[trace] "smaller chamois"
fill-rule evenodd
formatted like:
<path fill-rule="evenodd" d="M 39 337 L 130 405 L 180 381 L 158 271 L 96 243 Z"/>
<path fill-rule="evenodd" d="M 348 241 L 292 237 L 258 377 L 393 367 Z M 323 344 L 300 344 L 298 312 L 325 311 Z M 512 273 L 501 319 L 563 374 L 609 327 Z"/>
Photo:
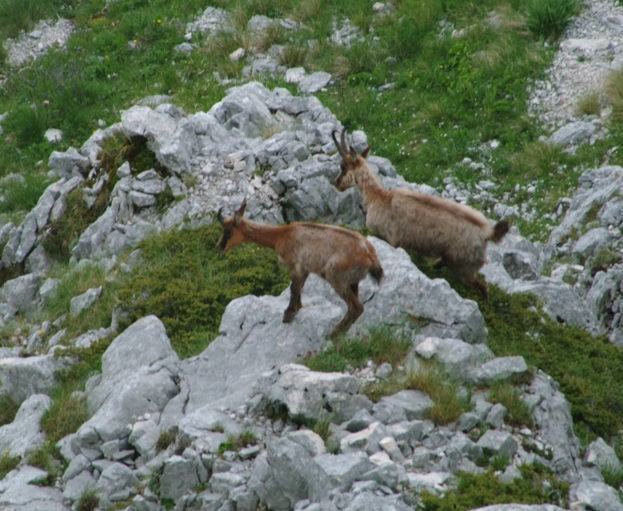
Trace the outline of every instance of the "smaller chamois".
<path fill-rule="evenodd" d="M 332 136 L 342 160 L 340 166 L 342 171 L 334 183 L 341 192 L 356 185 L 362 197 L 367 227 L 375 234 L 394 246 L 412 250 L 424 256 L 438 258 L 434 267 L 447 266 L 462 283 L 480 291 L 484 301 L 488 302 L 488 290 L 486 285 L 477 278 L 477 272 L 487 262 L 486 249 L 488 240 L 498 244 L 510 228 L 508 220 L 504 219 L 493 225 L 480 213 L 469 207 L 444 198 L 431 196 L 403 188 L 385 189 L 370 169 L 366 160 L 370 149 L 370 145 L 359 155 L 352 146 L 346 144 L 344 129 L 339 143 L 334 130 Z"/>
<path fill-rule="evenodd" d="M 358 297 L 359 282 L 369 273 L 379 284 L 384 274 L 373 245 L 360 234 L 340 227 L 310 223 L 294 222 L 288 225 L 276 226 L 256 222 L 243 218 L 246 205 L 246 198 L 240 208 L 232 217 L 222 218 L 222 207 L 216 216 L 224 229 L 216 247 L 220 252 L 225 253 L 243 242 L 251 242 L 275 250 L 279 258 L 279 263 L 286 266 L 291 276 L 290 301 L 283 315 L 283 322 L 288 324 L 302 307 L 301 292 L 309 273 L 315 273 L 328 282 L 336 292 L 347 304 L 348 310 L 344 318 L 335 327 L 329 336 L 334 339 L 349 328 L 363 312 L 364 307 Z"/>

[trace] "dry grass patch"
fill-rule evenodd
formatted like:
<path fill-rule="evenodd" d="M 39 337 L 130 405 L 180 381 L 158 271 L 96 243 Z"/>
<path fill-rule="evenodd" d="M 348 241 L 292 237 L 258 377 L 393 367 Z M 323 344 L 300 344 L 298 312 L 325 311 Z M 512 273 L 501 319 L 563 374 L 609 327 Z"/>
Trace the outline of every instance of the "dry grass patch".
<path fill-rule="evenodd" d="M 601 108 L 601 103 L 600 98 L 598 93 L 594 92 L 581 98 L 576 102 L 575 109 L 575 115 L 599 115 Z"/>
<path fill-rule="evenodd" d="M 623 121 L 623 68 L 611 73 L 608 78 L 605 89 L 607 100 L 612 105 L 613 111 L 613 121 L 618 122 Z"/>
<path fill-rule="evenodd" d="M 304 23 L 309 20 L 317 18 L 320 14 L 324 7 L 324 0 L 303 0 L 294 10 L 290 12 L 289 16 L 294 20 L 298 22 Z"/>

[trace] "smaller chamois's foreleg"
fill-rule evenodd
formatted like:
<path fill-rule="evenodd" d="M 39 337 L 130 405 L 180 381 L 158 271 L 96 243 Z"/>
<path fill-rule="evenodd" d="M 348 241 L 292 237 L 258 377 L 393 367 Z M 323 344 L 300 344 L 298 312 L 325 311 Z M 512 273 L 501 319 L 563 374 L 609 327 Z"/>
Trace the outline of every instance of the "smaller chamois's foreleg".
<path fill-rule="evenodd" d="M 291 274 L 291 278 L 292 280 L 290 288 L 290 301 L 287 308 L 284 312 L 283 321 L 285 323 L 291 322 L 299 310 L 302 308 L 301 293 L 307 278 L 309 274 L 304 274 L 300 275 L 296 274 Z"/>

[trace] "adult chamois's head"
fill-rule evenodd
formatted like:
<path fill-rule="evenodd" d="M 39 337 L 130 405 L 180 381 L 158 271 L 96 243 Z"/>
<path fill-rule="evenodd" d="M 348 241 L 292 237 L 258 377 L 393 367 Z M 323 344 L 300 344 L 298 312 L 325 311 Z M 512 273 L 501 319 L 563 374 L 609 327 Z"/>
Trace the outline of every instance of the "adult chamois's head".
<path fill-rule="evenodd" d="M 371 146 L 369 145 L 361 154 L 357 154 L 356 150 L 346 142 L 346 131 L 344 127 L 341 134 L 341 139 L 339 143 L 336 136 L 337 131 L 332 131 L 332 136 L 335 144 L 342 159 L 340 164 L 341 172 L 335 181 L 335 185 L 341 192 L 355 185 L 355 171 L 363 165 L 367 165 L 365 161 L 368 155 Z"/>
<path fill-rule="evenodd" d="M 217 244 L 217 248 L 221 253 L 225 253 L 234 248 L 244 241 L 245 241 L 245 238 L 240 227 L 243 220 L 243 216 L 246 206 L 246 197 L 242 203 L 239 209 L 235 212 L 234 216 L 223 218 L 222 213 L 222 207 L 218 210 L 217 218 L 223 229 L 222 234 Z"/>

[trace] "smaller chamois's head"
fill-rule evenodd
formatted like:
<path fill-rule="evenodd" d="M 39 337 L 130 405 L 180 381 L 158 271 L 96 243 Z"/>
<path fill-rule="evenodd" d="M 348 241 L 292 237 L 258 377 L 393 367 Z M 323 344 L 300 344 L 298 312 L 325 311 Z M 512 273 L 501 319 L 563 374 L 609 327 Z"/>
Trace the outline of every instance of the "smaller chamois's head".
<path fill-rule="evenodd" d="M 365 161 L 368 155 L 371 146 L 368 146 L 359 156 L 353 147 L 346 143 L 346 131 L 344 127 L 341 134 L 341 140 L 339 143 L 336 136 L 337 131 L 332 131 L 332 137 L 342 159 L 340 164 L 341 172 L 335 181 L 335 185 L 341 192 L 355 185 L 355 171 L 363 165 L 365 165 Z"/>
<path fill-rule="evenodd" d="M 234 248 L 245 240 L 241 227 L 242 219 L 246 206 L 246 197 L 239 209 L 235 212 L 234 216 L 223 218 L 222 213 L 222 207 L 218 210 L 217 218 L 223 229 L 222 234 L 217 244 L 217 248 L 221 253 L 225 253 Z"/>

